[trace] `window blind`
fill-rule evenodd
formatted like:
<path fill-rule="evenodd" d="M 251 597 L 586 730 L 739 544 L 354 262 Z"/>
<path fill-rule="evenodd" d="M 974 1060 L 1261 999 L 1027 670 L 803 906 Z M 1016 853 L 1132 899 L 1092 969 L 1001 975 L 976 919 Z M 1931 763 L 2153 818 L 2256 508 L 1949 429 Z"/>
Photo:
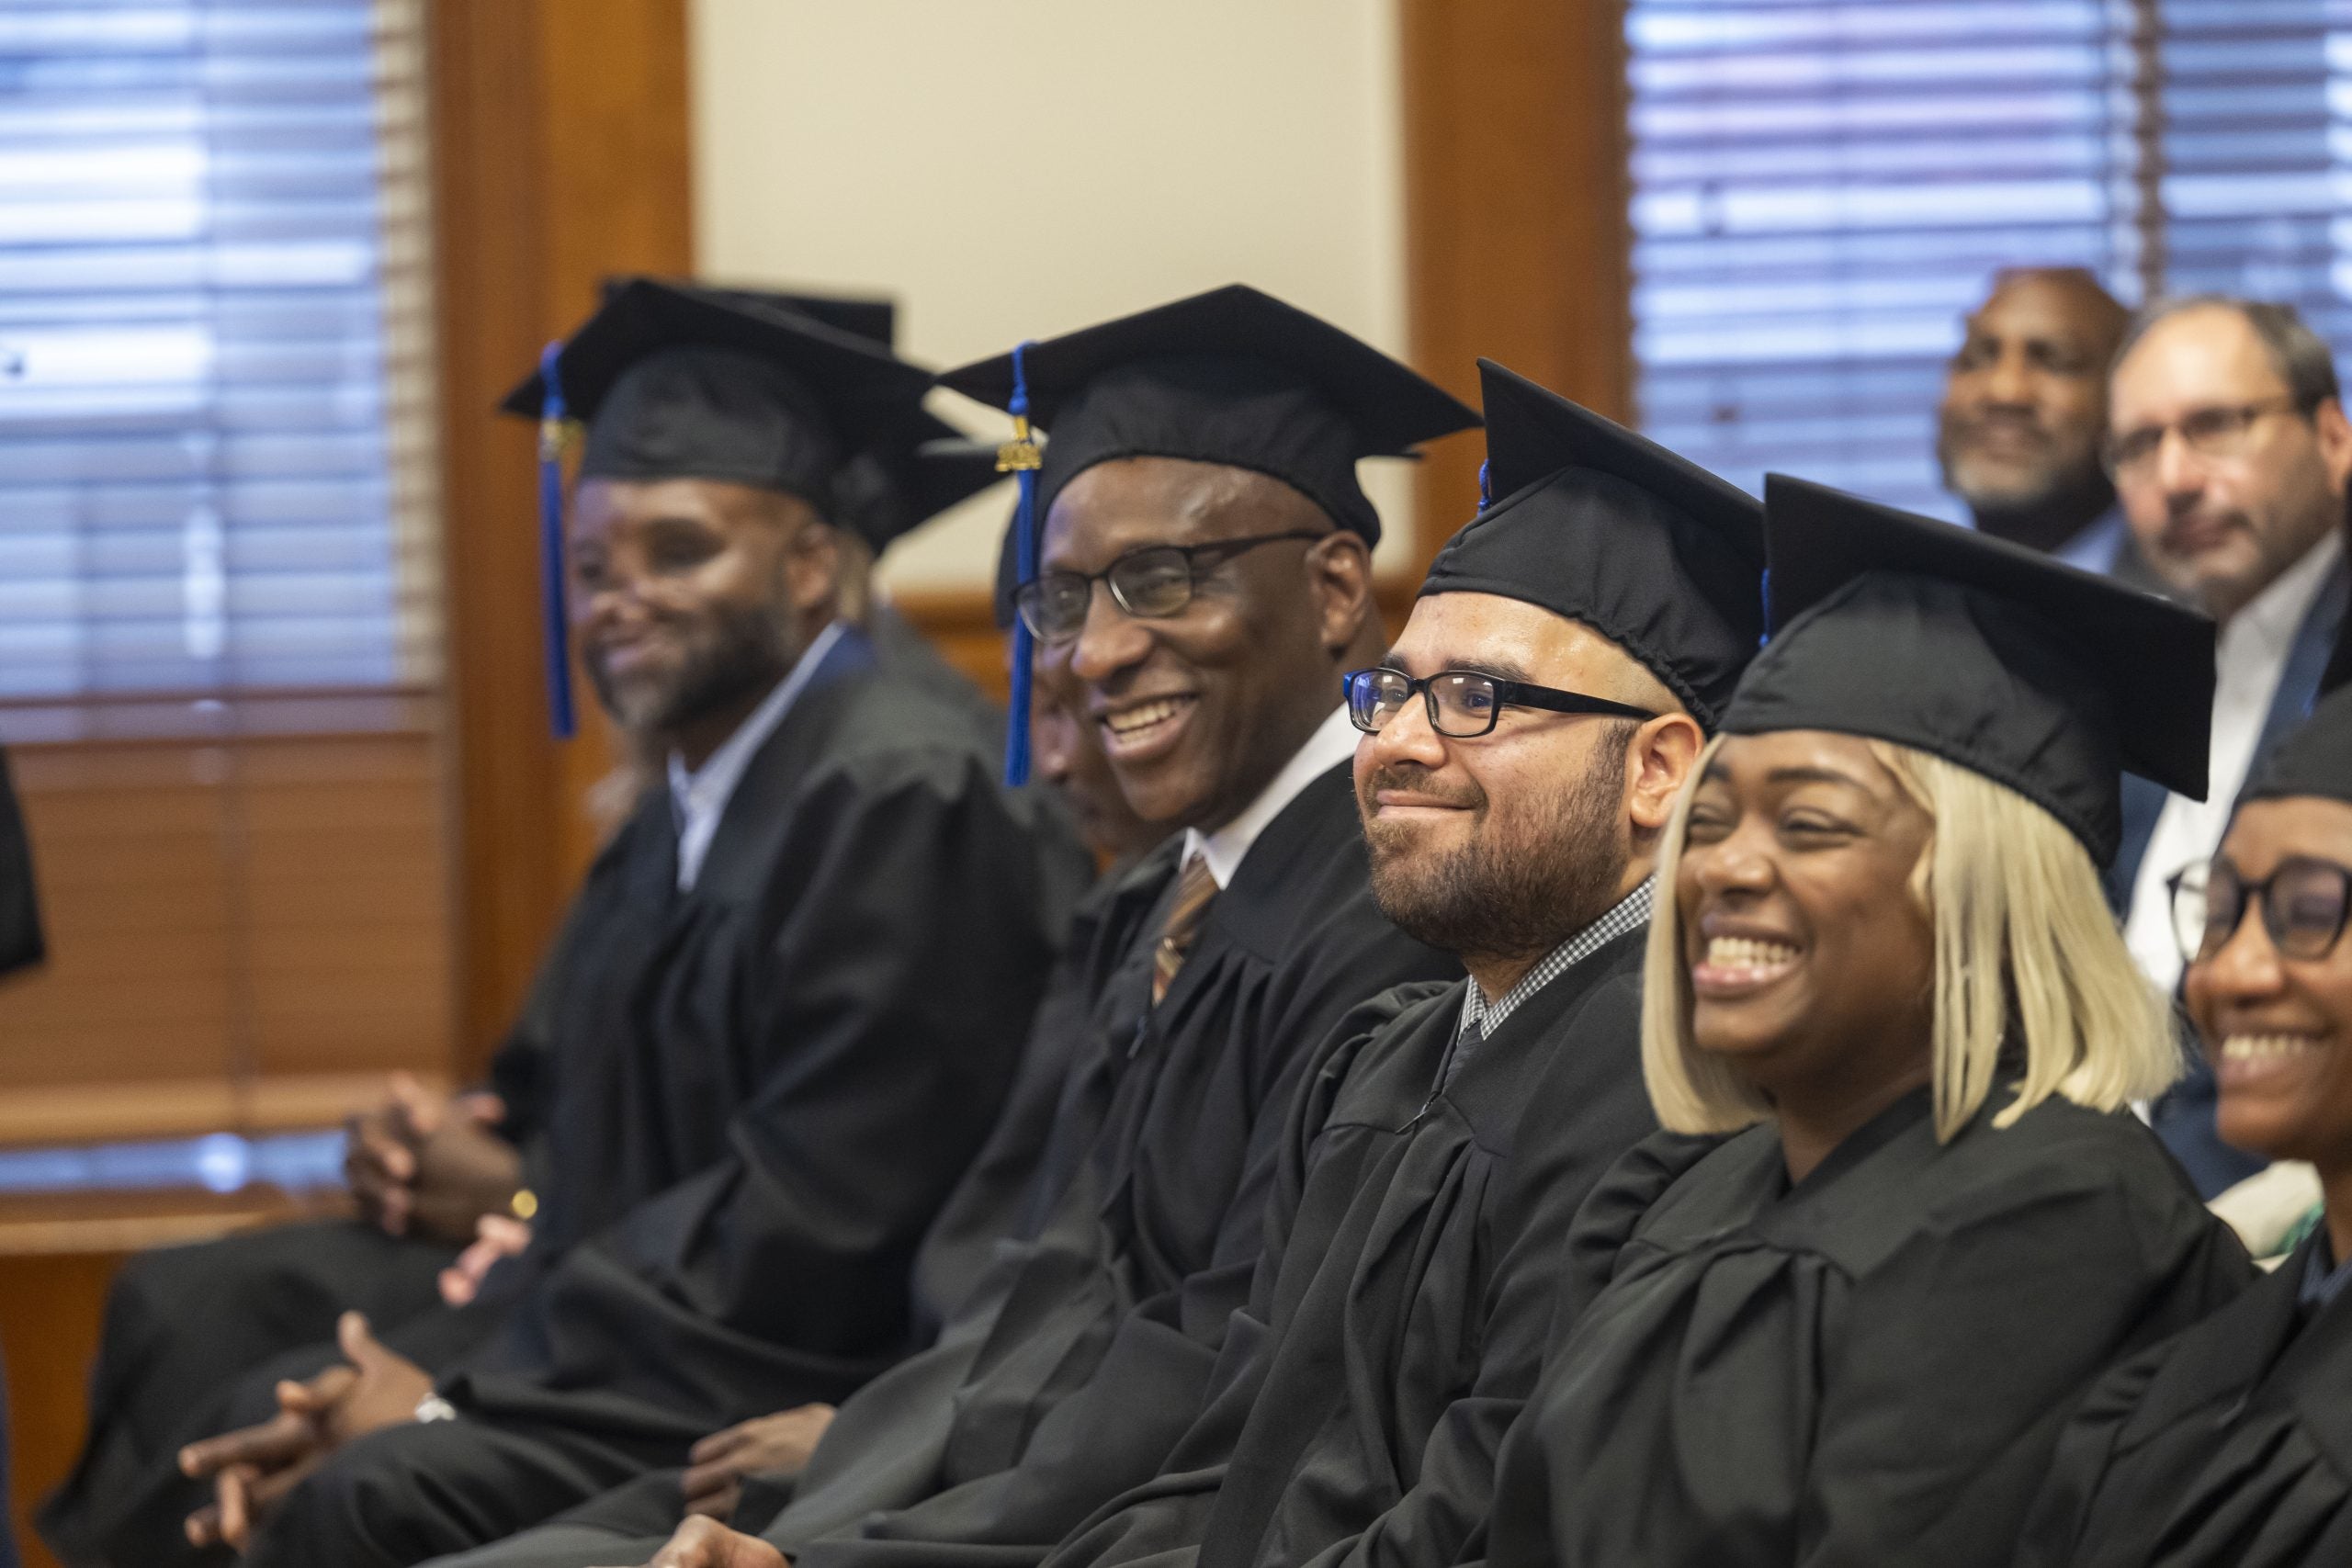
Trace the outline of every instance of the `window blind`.
<path fill-rule="evenodd" d="M 2158 294 L 2216 289 L 2293 300 L 2333 343 L 2352 343 L 2352 216 L 2337 216 L 2352 188 L 2352 0 L 1865 0 L 1838 6 L 1771 0 L 1634 0 L 1628 5 L 1634 343 L 1640 418 L 1653 434 L 1747 486 L 1772 466 L 1943 516 L 1961 515 L 1940 487 L 1932 455 L 1934 412 L 1961 318 L 2007 265 L 2085 265 L 2129 304 Z"/>
<path fill-rule="evenodd" d="M 436 675 L 424 118 L 418 0 L 20 0 L 0 6 L 0 739 L 56 739 L 110 730 L 105 718 L 57 716 L 132 699 L 310 691 L 370 694 L 429 684 Z"/>

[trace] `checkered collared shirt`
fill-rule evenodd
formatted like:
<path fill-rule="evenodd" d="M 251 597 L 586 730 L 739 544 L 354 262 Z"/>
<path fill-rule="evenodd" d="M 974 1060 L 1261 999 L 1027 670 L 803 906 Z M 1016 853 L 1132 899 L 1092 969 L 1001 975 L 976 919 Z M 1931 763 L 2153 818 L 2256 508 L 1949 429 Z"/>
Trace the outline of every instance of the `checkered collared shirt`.
<path fill-rule="evenodd" d="M 1499 1029 L 1515 1010 L 1549 983 L 1614 939 L 1643 927 L 1651 918 L 1655 895 L 1655 878 L 1646 879 L 1601 917 L 1564 942 L 1539 962 L 1504 997 L 1489 1002 L 1475 979 L 1467 983 L 1456 1048 L 1444 1068 L 1444 1080 L 1448 1082 L 1473 1048 Z"/>

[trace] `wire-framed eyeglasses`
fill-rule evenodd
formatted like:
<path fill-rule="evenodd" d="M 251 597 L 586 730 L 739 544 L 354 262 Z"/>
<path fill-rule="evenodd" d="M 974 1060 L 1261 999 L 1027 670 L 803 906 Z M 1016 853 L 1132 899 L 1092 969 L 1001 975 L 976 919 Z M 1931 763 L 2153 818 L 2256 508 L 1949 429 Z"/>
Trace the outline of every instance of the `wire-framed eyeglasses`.
<path fill-rule="evenodd" d="M 1140 618 L 1165 618 L 1178 615 L 1191 604 L 1201 579 L 1225 560 L 1268 544 L 1291 540 L 1312 540 L 1327 536 L 1327 531 L 1296 530 L 1185 546 L 1152 544 L 1119 555 L 1103 571 L 1091 574 L 1067 570 L 1047 570 L 1017 589 L 1014 607 L 1034 637 L 1046 644 L 1063 644 L 1076 638 L 1085 626 L 1097 581 L 1105 583 L 1115 604 L 1127 615 Z"/>

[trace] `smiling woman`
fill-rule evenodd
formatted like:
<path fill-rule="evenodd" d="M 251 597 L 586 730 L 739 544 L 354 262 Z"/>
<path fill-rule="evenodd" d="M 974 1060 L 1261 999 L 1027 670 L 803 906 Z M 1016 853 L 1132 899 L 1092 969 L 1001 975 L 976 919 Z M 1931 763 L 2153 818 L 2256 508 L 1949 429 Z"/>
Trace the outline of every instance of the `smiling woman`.
<path fill-rule="evenodd" d="M 2129 964 L 2086 850 L 2052 815 L 2013 791 L 1918 749 L 1819 731 L 1791 731 L 1719 740 L 1668 829 L 1663 879 L 1682 892 L 1656 916 L 1645 998 L 1648 1080 L 1664 1124 L 1690 1132 L 1727 1132 L 1778 1113 L 1786 1143 L 1792 1113 L 1818 1112 L 1830 1137 L 1816 1156 L 1908 1089 L 1932 1082 L 1938 1136 L 1949 1140 L 1973 1119 L 2000 1077 L 2015 1077 L 2016 1093 L 1994 1118 L 2003 1127 L 2053 1092 L 2109 1111 L 2162 1088 L 2176 1073 L 2164 1003 Z"/>
<path fill-rule="evenodd" d="M 2088 1398 L 2062 1439 L 2057 1465 L 2029 1534 L 2028 1563 L 2106 1568 L 2158 1562 L 2179 1568 L 2273 1568 L 2352 1557 L 2352 1489 L 2339 1459 L 2352 1437 L 2352 1303 L 2345 1300 L 2352 1252 L 2352 950 L 2342 941 L 2352 853 L 2352 691 L 2337 690 L 2280 749 L 2237 813 L 2220 852 L 2187 979 L 2189 1004 L 2209 1055 L 2218 1059 L 2221 1134 L 2233 1145 L 2281 1159 L 2309 1159 L 2320 1171 L 2325 1221 L 2276 1272 L 2198 1328 L 2115 1370 Z"/>
<path fill-rule="evenodd" d="M 1668 826 L 1645 986 L 1644 1067 L 1665 1133 L 1632 1152 L 1588 1201 L 1568 1248 L 1589 1269 L 1558 1313 L 1542 1384 L 1504 1449 L 1490 1533 L 1497 1564 L 1878 1562 L 1962 1565 L 2009 1560 L 2064 1411 L 2109 1362 L 2199 1317 L 2243 1286 L 2250 1267 L 2143 1125 L 2116 1111 L 2177 1071 L 2165 1016 L 2105 912 L 2093 863 L 2115 850 L 2119 761 L 2184 784 L 2203 737 L 2173 735 L 2163 711 L 2139 708 L 2108 637 L 2142 665 L 2191 664 L 2211 638 L 2197 618 L 1995 539 L 1777 478 L 1766 490 L 1773 636 L 1742 678 L 1695 785 Z M 2174 694 L 2200 715 L 2210 689 L 2192 671 Z"/>

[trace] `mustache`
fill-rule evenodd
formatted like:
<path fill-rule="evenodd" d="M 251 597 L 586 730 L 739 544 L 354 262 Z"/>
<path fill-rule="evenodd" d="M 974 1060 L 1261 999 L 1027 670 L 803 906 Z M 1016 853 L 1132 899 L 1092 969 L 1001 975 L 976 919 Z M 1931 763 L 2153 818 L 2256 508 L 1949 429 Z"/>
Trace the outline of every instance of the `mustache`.
<path fill-rule="evenodd" d="M 1363 797 L 1368 804 L 1380 791 L 1393 789 L 1422 794 L 1451 807 L 1476 808 L 1486 804 L 1485 793 L 1474 784 L 1458 789 L 1432 784 L 1430 770 L 1418 763 L 1397 762 L 1380 765 L 1365 780 Z"/>
<path fill-rule="evenodd" d="M 1972 412 L 1954 413 L 1950 422 L 1954 434 L 1962 436 L 1974 436 L 1996 429 L 2015 430 L 2030 434 L 2045 442 L 2052 440 L 2052 432 L 2038 413 L 2019 409 L 1996 408 Z"/>

